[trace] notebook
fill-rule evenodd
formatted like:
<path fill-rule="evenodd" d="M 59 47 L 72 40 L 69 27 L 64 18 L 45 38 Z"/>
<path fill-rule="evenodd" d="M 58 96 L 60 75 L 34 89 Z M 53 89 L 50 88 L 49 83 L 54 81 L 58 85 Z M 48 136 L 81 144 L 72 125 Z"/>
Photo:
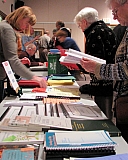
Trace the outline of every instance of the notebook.
<path fill-rule="evenodd" d="M 114 148 L 116 144 L 110 137 L 108 133 L 109 132 L 107 132 L 103 130 L 98 130 L 100 131 L 86 131 L 82 132 L 72 131 L 66 131 L 46 132 L 45 134 L 45 138 L 44 151 L 46 155 L 47 158 L 53 157 L 56 158 L 60 156 L 61 157 L 65 158 L 70 157 L 74 155 L 80 157 L 96 156 L 100 156 L 109 155 L 115 154 L 115 150 Z"/>

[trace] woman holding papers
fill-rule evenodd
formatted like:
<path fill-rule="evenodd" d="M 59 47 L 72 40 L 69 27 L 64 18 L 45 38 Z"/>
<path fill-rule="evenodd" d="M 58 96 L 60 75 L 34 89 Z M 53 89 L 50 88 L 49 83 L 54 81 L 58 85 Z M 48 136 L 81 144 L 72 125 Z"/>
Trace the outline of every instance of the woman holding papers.
<path fill-rule="evenodd" d="M 111 80 L 115 80 L 116 82 L 114 87 L 115 89 L 115 99 L 116 123 L 117 127 L 121 130 L 121 133 L 128 143 L 128 55 L 128 31 L 126 28 L 126 31 L 122 40 L 117 50 L 116 55 L 115 64 L 100 64 L 95 62 L 91 60 L 84 59 L 84 57 L 81 61 L 81 64 L 83 68 L 87 71 L 95 74 L 95 76 L 99 79 Z M 128 26 L 128 4 L 127 0 L 106 0 L 106 2 L 108 6 L 112 11 L 113 17 L 113 19 L 118 20 L 121 25 L 124 26 Z"/>
<path fill-rule="evenodd" d="M 98 11 L 95 9 L 90 7 L 86 7 L 80 11 L 75 17 L 74 20 L 75 22 L 78 26 L 84 33 L 86 38 L 85 49 L 85 53 L 102 59 L 106 60 L 106 63 L 114 63 L 114 59 L 116 50 L 116 41 L 115 36 L 112 30 L 102 21 L 98 19 Z M 108 80 L 100 81 L 97 79 L 95 75 L 91 73 L 90 75 L 92 80 L 90 81 L 89 90 L 90 94 L 94 96 L 95 101 L 97 104 L 110 120 L 112 117 L 112 111 L 113 91 L 113 81 Z M 87 92 L 85 90 L 87 89 L 86 85 L 85 85 L 80 88 L 80 91 L 83 93 Z"/>
<path fill-rule="evenodd" d="M 2 62 L 7 61 L 9 61 L 13 71 L 14 72 L 18 75 L 23 77 L 27 79 L 31 79 L 37 81 L 40 85 L 42 87 L 46 87 L 46 83 L 44 79 L 36 76 L 20 62 L 20 59 L 18 58 L 17 51 L 17 41 L 16 32 L 23 32 L 29 25 L 33 25 L 32 26 L 36 23 L 36 17 L 31 8 L 26 6 L 23 6 L 12 12 L 8 15 L 7 16 L 4 21 L 0 22 L 0 74 L 0 102 L 1 102 L 4 96 L 4 79 L 6 78 L 6 74 L 4 69 L 2 65 Z"/>

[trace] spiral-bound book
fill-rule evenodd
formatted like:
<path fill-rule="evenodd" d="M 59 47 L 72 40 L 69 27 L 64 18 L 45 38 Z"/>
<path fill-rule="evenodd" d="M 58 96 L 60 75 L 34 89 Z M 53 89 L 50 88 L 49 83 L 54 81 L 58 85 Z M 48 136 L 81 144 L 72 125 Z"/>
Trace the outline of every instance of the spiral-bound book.
<path fill-rule="evenodd" d="M 116 143 L 112 140 L 107 132 L 103 130 L 98 130 L 100 131 L 78 131 L 80 132 L 74 131 L 63 131 L 57 132 L 59 131 L 53 132 L 46 132 L 45 135 L 45 145 L 44 150 L 46 154 L 47 159 L 51 157 L 60 157 L 58 156 L 65 158 L 73 156 L 83 157 L 100 156 L 111 155 L 115 154 L 115 147 Z"/>

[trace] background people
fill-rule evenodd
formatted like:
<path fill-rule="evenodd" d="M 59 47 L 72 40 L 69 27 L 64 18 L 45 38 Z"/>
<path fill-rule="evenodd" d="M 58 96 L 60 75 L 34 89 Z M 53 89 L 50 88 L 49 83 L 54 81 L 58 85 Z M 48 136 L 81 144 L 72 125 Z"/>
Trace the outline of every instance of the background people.
<path fill-rule="evenodd" d="M 0 22 L 0 30 L 1 34 L 0 39 L 0 78 L 0 102 L 3 100 L 4 96 L 4 79 L 6 78 L 6 74 L 4 69 L 2 65 L 2 62 L 6 61 L 10 61 L 9 62 L 14 73 L 27 79 L 31 79 L 37 81 L 41 87 L 46 87 L 46 83 L 44 79 L 36 76 L 20 62 L 20 59 L 18 58 L 17 51 L 17 42 L 15 30 L 16 31 L 22 32 L 25 29 L 30 25 L 32 25 L 33 26 L 36 22 L 36 18 L 31 8 L 26 6 L 23 6 L 12 12 L 8 15 L 6 17 L 4 21 Z"/>
<path fill-rule="evenodd" d="M 20 58 L 22 63 L 26 65 L 28 66 L 26 67 L 37 66 L 43 66 L 43 63 L 41 62 L 36 62 L 34 58 L 33 59 L 33 55 L 36 53 L 37 49 L 38 48 L 34 45 L 36 44 L 31 43 L 30 44 L 26 46 L 26 51 L 21 53 L 19 56 L 19 58 Z"/>
<path fill-rule="evenodd" d="M 115 94 L 115 106 L 116 120 L 116 124 L 117 126 L 120 130 L 122 134 L 122 135 L 128 143 L 128 106 L 127 108 L 128 100 L 128 58 L 127 60 L 128 49 L 127 51 L 128 45 L 127 41 L 128 37 L 128 31 L 127 28 L 124 36 L 117 50 L 116 55 L 115 64 L 100 64 L 95 62 L 91 60 L 88 60 L 84 58 L 81 60 L 81 64 L 83 68 L 87 71 L 91 73 L 94 73 L 95 75 L 98 79 L 115 80 L 115 84 L 114 88 Z M 128 5 L 127 0 L 106 0 L 106 3 L 111 10 L 112 10 L 113 18 L 113 19 L 117 19 L 122 26 L 128 26 Z"/>
<path fill-rule="evenodd" d="M 44 34 L 41 36 L 40 37 L 38 41 L 39 51 L 39 60 L 42 62 L 47 62 L 48 60 L 48 53 L 50 46 L 50 42 L 51 38 L 49 37 L 48 32 L 47 33 L 44 29 Z"/>
<path fill-rule="evenodd" d="M 116 39 L 114 34 L 112 30 L 102 21 L 98 19 L 98 12 L 96 9 L 89 7 L 85 7 L 75 16 L 74 21 L 82 31 L 83 31 L 86 38 L 85 49 L 85 53 L 101 58 L 106 60 L 106 63 L 114 63 L 114 61 L 116 50 Z M 90 74 L 91 79 L 89 87 L 89 94 L 94 96 L 94 99 L 97 104 L 106 115 L 107 117 L 111 119 L 112 117 L 112 112 L 113 92 L 113 81 L 107 80 L 99 81 L 94 74 Z M 81 86 L 80 90 L 82 93 L 86 93 L 87 91 L 87 87 L 88 86 L 85 85 Z"/>

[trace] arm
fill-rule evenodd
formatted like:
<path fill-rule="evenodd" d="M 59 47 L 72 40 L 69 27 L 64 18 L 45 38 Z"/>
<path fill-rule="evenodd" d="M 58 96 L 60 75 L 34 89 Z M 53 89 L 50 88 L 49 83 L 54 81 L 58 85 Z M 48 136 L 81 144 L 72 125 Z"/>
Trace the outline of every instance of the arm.
<path fill-rule="evenodd" d="M 102 79 L 103 80 L 127 80 L 128 78 L 128 61 L 127 61 L 124 63 L 120 62 L 115 64 L 101 64 L 94 62 L 94 61 L 83 58 L 82 57 L 81 63 L 80 61 L 82 67 L 87 71 L 91 73 L 94 73 L 96 77 L 100 80 Z"/>
<path fill-rule="evenodd" d="M 25 43 L 24 45 L 25 47 L 30 44 L 34 42 L 39 39 L 40 36 L 37 36 L 35 37 L 31 40 Z"/>
<path fill-rule="evenodd" d="M 17 49 L 16 36 L 14 30 L 10 27 L 12 26 L 6 25 L 3 29 L 1 33 L 1 41 L 3 48 L 3 52 L 5 60 L 9 61 L 10 64 L 12 69 L 16 74 L 21 76 L 27 79 L 32 79 L 37 81 L 40 85 L 41 86 L 47 87 L 46 86 L 46 84 L 44 80 L 39 77 L 36 76 L 20 62 L 20 58 L 19 60 L 17 53 Z"/>

